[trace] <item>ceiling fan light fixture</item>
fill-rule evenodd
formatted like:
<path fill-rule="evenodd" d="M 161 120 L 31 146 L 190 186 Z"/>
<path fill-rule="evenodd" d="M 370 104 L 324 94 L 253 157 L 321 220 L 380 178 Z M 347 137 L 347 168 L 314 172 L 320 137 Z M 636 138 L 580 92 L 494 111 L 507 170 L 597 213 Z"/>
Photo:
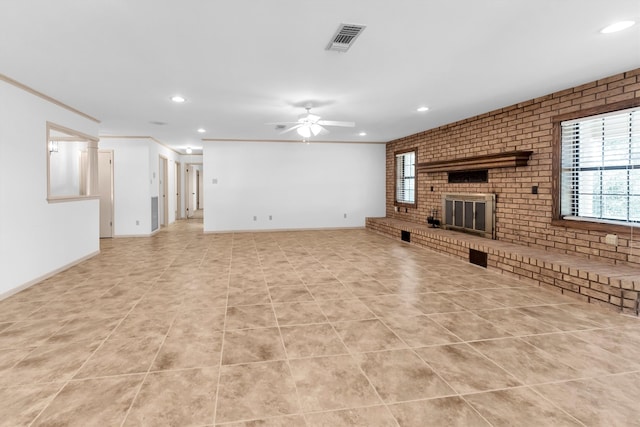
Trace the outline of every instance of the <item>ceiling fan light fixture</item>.
<path fill-rule="evenodd" d="M 198 128 L 197 131 L 199 133 L 204 133 L 207 131 L 203 128 Z"/>
<path fill-rule="evenodd" d="M 193 151 L 191 147 L 187 147 L 186 149 L 186 153 L 188 154 L 192 154 Z"/>
<path fill-rule="evenodd" d="M 309 138 L 311 135 L 311 130 L 309 126 L 307 125 L 303 125 L 305 126 L 301 126 L 297 129 L 297 133 L 304 138 Z"/>
<path fill-rule="evenodd" d="M 361 136 L 365 136 L 368 134 L 365 132 L 361 132 L 357 135 Z"/>
<path fill-rule="evenodd" d="M 416 111 L 421 112 L 425 112 L 429 110 L 429 108 L 430 107 L 422 106 L 416 109 L 418 110 Z"/>
<path fill-rule="evenodd" d="M 187 99 L 180 95 L 175 95 L 170 98 L 171 100 L 172 101 L 176 103 L 184 103 L 186 100 Z"/>
<path fill-rule="evenodd" d="M 600 31 L 602 34 L 606 34 L 618 32 L 624 30 L 633 26 L 636 22 L 631 20 L 627 20 L 625 21 L 620 21 L 607 26 Z"/>

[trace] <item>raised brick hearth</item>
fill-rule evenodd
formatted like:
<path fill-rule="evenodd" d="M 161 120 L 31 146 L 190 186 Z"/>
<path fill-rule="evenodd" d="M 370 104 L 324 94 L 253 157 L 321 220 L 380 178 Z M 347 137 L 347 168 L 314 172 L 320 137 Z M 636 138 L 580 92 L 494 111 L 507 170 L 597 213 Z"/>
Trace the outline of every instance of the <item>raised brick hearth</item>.
<path fill-rule="evenodd" d="M 367 218 L 365 228 L 399 240 L 402 231 L 411 233 L 411 244 L 446 253 L 465 260 L 469 260 L 469 249 L 488 253 L 488 269 L 533 282 L 538 285 L 593 303 L 602 304 L 614 309 L 624 308 L 624 312 L 635 312 L 635 304 L 640 292 L 640 273 L 637 268 L 587 259 L 581 256 L 554 253 L 542 249 L 474 236 L 466 233 L 431 228 L 426 225 L 390 218 Z"/>

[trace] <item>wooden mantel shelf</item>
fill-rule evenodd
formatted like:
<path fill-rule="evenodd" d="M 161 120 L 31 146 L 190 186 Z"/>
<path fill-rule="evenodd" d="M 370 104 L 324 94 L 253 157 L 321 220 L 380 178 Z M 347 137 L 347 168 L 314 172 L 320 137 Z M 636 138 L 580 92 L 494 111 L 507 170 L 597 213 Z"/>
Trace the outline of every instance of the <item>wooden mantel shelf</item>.
<path fill-rule="evenodd" d="M 430 172 L 444 172 L 467 171 L 501 168 L 509 167 L 526 166 L 529 158 L 534 151 L 512 151 L 495 154 L 472 157 L 465 158 L 422 163 L 417 163 L 417 170 L 419 173 Z"/>

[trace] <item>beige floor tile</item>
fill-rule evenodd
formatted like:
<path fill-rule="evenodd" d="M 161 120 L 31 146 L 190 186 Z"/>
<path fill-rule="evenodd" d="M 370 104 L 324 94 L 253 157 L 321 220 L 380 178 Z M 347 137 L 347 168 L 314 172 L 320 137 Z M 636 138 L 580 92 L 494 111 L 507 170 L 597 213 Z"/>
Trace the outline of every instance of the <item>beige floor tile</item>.
<path fill-rule="evenodd" d="M 499 366 L 525 384 L 533 384 L 577 378 L 581 377 L 579 372 L 551 355 L 517 338 L 475 342 L 470 345 L 482 353 Z"/>
<path fill-rule="evenodd" d="M 188 335 L 193 336 L 210 335 L 216 332 L 224 330 L 225 314 L 225 309 L 218 307 L 206 310 L 198 310 L 182 312 L 178 313 L 169 330 L 169 334 L 176 335 Z"/>
<path fill-rule="evenodd" d="M 450 385 L 460 394 L 512 387 L 522 385 L 518 380 L 466 344 L 455 344 L 415 349 L 416 353 L 424 360 Z"/>
<path fill-rule="evenodd" d="M 313 302 L 295 302 L 293 303 L 280 303 L 272 304 L 275 310 L 277 321 L 280 326 L 309 324 L 314 323 L 323 323 L 327 321 L 327 319 L 317 303 Z"/>
<path fill-rule="evenodd" d="M 317 413 L 305 414 L 309 427 L 397 427 L 397 423 L 388 409 L 383 406 L 372 406 L 374 407 L 359 408 Z"/>
<path fill-rule="evenodd" d="M 466 400 L 474 407 L 494 426 L 532 425 L 547 426 L 581 426 L 578 421 L 533 391 L 527 388 L 512 389 L 476 394 L 465 396 Z"/>
<path fill-rule="evenodd" d="M 616 355 L 624 358 L 634 363 L 638 361 L 638 348 L 640 348 L 640 331 L 634 334 L 635 328 L 631 329 L 625 328 L 620 328 L 616 329 L 603 329 L 573 332 L 570 334 L 586 342 L 591 343 Z"/>
<path fill-rule="evenodd" d="M 534 306 L 544 304 L 542 300 L 537 298 L 531 294 L 523 292 L 519 289 L 507 288 L 501 289 L 491 289 L 478 291 L 478 293 L 484 297 L 495 301 L 506 307 L 515 307 Z"/>
<path fill-rule="evenodd" d="M 385 325 L 389 328 L 410 347 L 418 347 L 451 343 L 460 341 L 461 340 L 425 315 L 413 316 L 409 317 L 405 316 L 392 315 L 381 319 Z"/>
<path fill-rule="evenodd" d="M 176 313 L 168 312 L 170 313 L 154 312 L 156 313 L 143 314 L 131 313 L 127 315 L 112 333 L 109 339 L 116 339 L 120 340 L 142 338 L 163 338 L 167 333 Z"/>
<path fill-rule="evenodd" d="M 38 384 L 0 389 L 0 422 L 0 426 L 5 427 L 12 427 L 22 425 L 29 425 L 48 404 L 65 383 L 48 383 L 46 384 Z"/>
<path fill-rule="evenodd" d="M 156 425 L 203 425 L 213 423 L 218 375 L 218 368 L 198 369 L 151 373 L 146 377 L 126 419 L 123 426 Z"/>
<path fill-rule="evenodd" d="M 355 298 L 355 295 L 344 286 L 343 284 L 338 281 L 335 283 L 331 282 L 329 283 L 318 285 L 307 285 L 307 288 L 313 297 L 317 301 L 330 300 Z"/>
<path fill-rule="evenodd" d="M 0 349 L 0 377 L 3 371 L 7 370 L 12 367 L 35 349 L 35 347 L 25 347 L 17 349 Z"/>
<path fill-rule="evenodd" d="M 63 386 L 74 374 L 84 380 L 70 380 L 76 391 L 69 388 L 45 412 L 50 422 L 89 425 L 100 417 L 119 426 L 121 417 L 110 383 L 150 371 L 149 396 L 137 415 L 176 393 L 175 401 L 191 400 L 181 375 L 191 371 L 220 369 L 222 381 L 217 420 L 194 421 L 206 425 L 282 426 L 311 425 L 486 425 L 485 421 L 464 399 L 477 395 L 496 424 L 528 425 L 509 406 L 523 404 L 523 414 L 546 411 L 535 398 L 519 401 L 512 392 L 528 385 L 588 425 L 631 425 L 640 393 L 637 350 L 640 345 L 640 320 L 595 307 L 452 258 L 381 236 L 363 229 L 256 233 L 202 234 L 202 218 L 176 222 L 148 239 L 102 239 L 100 254 L 0 302 L 0 388 L 0 402 L 17 402 L 0 406 L 0 424 L 28 423 L 47 402 L 47 387 Z M 432 385 L 412 371 L 417 353 L 429 368 L 463 396 L 397 402 L 434 391 Z M 173 412 L 169 403 L 162 405 L 178 425 L 189 424 L 191 413 Z M 397 418 L 395 422 L 369 380 L 376 384 Z M 297 375 L 305 418 L 302 414 L 291 371 Z M 102 389 L 107 401 L 103 415 L 96 403 Z M 505 391 L 505 398 L 496 399 L 490 392 Z M 154 395 L 153 383 L 164 391 Z M 17 392 L 5 397 L 7 387 Z M 117 375 L 91 379 L 95 375 Z"/>
<path fill-rule="evenodd" d="M 465 310 L 462 306 L 455 303 L 451 298 L 447 298 L 444 294 L 434 293 L 423 293 L 419 294 L 416 294 L 416 301 L 414 305 L 421 310 L 422 313 L 427 314 L 444 313 L 457 312 Z"/>
<path fill-rule="evenodd" d="M 559 306 L 553 306 L 547 305 L 545 306 L 539 306 L 518 308 L 519 311 L 529 316 L 550 324 L 563 331 L 581 330 L 602 327 L 598 323 L 572 314 L 567 311 L 560 309 Z"/>
<path fill-rule="evenodd" d="M 225 327 L 227 330 L 234 329 L 260 328 L 273 327 L 277 326 L 276 318 L 271 304 L 266 304 L 262 305 L 236 306 L 227 308 L 227 317 Z"/>
<path fill-rule="evenodd" d="M 56 331 L 47 341 L 49 343 L 55 343 L 74 342 L 88 340 L 93 340 L 97 341 L 105 339 L 114 329 L 122 318 L 94 318 L 80 317 L 71 320 L 64 324 L 64 326 Z"/>
<path fill-rule="evenodd" d="M 466 291 L 450 292 L 441 293 L 441 295 L 449 299 L 456 304 L 468 310 L 479 310 L 488 309 L 503 308 L 504 304 L 492 299 L 485 297 L 485 291 Z"/>
<path fill-rule="evenodd" d="M 370 380 L 385 403 L 424 399 L 456 394 L 444 381 L 411 350 L 395 350 L 355 355 L 355 357 L 366 376 Z"/>
<path fill-rule="evenodd" d="M 325 324 L 303 325 L 299 326 L 281 327 L 281 332 L 287 354 L 289 358 L 336 355 L 349 353 L 347 349 L 342 343 L 339 337 L 330 325 L 326 322 Z"/>
<path fill-rule="evenodd" d="M 389 294 L 392 292 L 388 289 L 378 281 L 374 279 L 367 279 L 363 280 L 344 282 L 344 284 L 354 295 L 364 297 L 382 295 Z"/>
<path fill-rule="evenodd" d="M 104 343 L 92 356 L 75 376 L 76 379 L 147 372 L 154 359 L 163 339 L 158 337 L 149 337 L 151 338 L 127 339 L 123 340 L 115 339 L 108 339 Z"/>
<path fill-rule="evenodd" d="M 313 301 L 315 299 L 313 297 L 305 287 L 278 286 L 274 286 L 269 288 L 269 292 L 274 303 L 291 302 Z"/>
<path fill-rule="evenodd" d="M 307 427 L 304 417 L 300 415 L 293 415 L 291 416 L 276 417 L 270 418 L 243 422 L 224 424 L 218 424 L 218 426 L 231 427 Z"/>
<path fill-rule="evenodd" d="M 433 320 L 445 328 L 458 337 L 465 341 L 481 340 L 505 337 L 511 336 L 506 331 L 471 312 L 456 312 L 454 313 L 449 313 L 435 314 L 428 316 Z"/>
<path fill-rule="evenodd" d="M 14 322 L 28 318 L 34 311 L 38 310 L 45 305 L 49 301 L 15 301 L 10 298 L 0 302 L 0 322 Z"/>
<path fill-rule="evenodd" d="M 522 312 L 512 308 L 506 308 L 504 309 L 482 310 L 474 311 L 475 314 L 492 323 L 514 336 L 532 335 L 545 333 L 558 332 L 561 331 L 552 325 L 541 320 L 528 316 Z"/>
<path fill-rule="evenodd" d="M 274 362 L 246 364 L 221 367 L 216 414 L 216 423 L 222 423 L 236 421 L 252 420 L 299 413 L 299 409 L 295 385 L 285 361 L 279 361 Z"/>
<path fill-rule="evenodd" d="M 284 349 L 278 328 L 264 328 L 262 329 L 256 329 L 234 330 L 226 331 L 224 338 L 222 361 L 223 365 L 268 361 L 273 360 L 281 360 L 286 358 Z"/>
<path fill-rule="evenodd" d="M 637 373 L 612 376 L 601 379 L 594 379 L 566 382 L 533 387 L 539 393 L 587 426 L 631 426 L 638 422 L 637 408 L 638 404 L 637 398 L 640 388 L 636 385 L 640 383 L 640 375 Z M 630 379 L 636 386 L 635 392 L 625 387 L 621 387 L 620 380 L 623 376 Z"/>
<path fill-rule="evenodd" d="M 219 366 L 222 346 L 222 332 L 215 332 L 215 333 L 204 335 L 175 335 L 169 334 L 164 341 L 151 367 L 152 371 Z"/>
<path fill-rule="evenodd" d="M 334 324 L 336 330 L 343 341 L 352 352 L 363 352 L 404 348 L 407 347 L 394 333 L 379 320 L 374 319 L 372 320 L 364 320 L 345 322 L 339 322 Z"/>
<path fill-rule="evenodd" d="M 228 306 L 263 304 L 267 304 L 271 302 L 266 285 L 258 288 L 230 288 L 228 296 Z"/>
<path fill-rule="evenodd" d="M 348 300 L 319 301 L 318 304 L 328 319 L 333 322 L 357 320 L 372 319 L 376 317 L 374 313 L 364 304 L 359 299 L 350 299 Z"/>
<path fill-rule="evenodd" d="M 0 333 L 0 349 L 7 348 L 20 348 L 36 346 L 44 342 L 64 325 L 66 321 L 39 320 L 41 321 L 25 321 L 17 322 Z"/>
<path fill-rule="evenodd" d="M 296 384 L 302 407 L 305 412 L 339 409 L 343 409 L 361 406 L 375 405 L 381 403 L 370 383 L 361 373 L 355 362 L 348 356 L 332 356 L 315 358 L 290 360 L 293 377 Z"/>
<path fill-rule="evenodd" d="M 54 426 L 58 425 L 83 427 L 91 426 L 119 425 L 123 420 L 143 378 L 142 375 L 83 380 L 69 382 L 35 421 L 33 426 Z"/>
<path fill-rule="evenodd" d="M 390 406 L 391 411 L 401 427 L 423 427 L 426 425 L 439 426 L 472 427 L 488 427 L 491 425 L 486 421 L 471 407 L 461 397 L 449 397 L 443 398 L 395 404 Z"/>
<path fill-rule="evenodd" d="M 43 345 L 33 350 L 11 368 L 6 370 L 0 378 L 0 386 L 20 384 L 31 384 L 69 380 L 91 355 L 98 346 L 98 342 L 85 342 Z"/>
<path fill-rule="evenodd" d="M 524 337 L 523 340 L 543 350 L 566 363 L 586 377 L 623 372 L 640 369 L 640 361 L 633 362 L 627 361 L 608 351 L 596 345 L 582 340 L 568 333 L 558 333 L 556 334 L 543 335 L 528 337 Z"/>
<path fill-rule="evenodd" d="M 399 314 L 410 316 L 421 315 L 422 311 L 414 305 L 416 301 L 414 294 L 404 294 L 400 295 L 388 295 L 369 297 L 365 297 L 359 298 L 367 307 L 378 316 L 391 316 Z"/>

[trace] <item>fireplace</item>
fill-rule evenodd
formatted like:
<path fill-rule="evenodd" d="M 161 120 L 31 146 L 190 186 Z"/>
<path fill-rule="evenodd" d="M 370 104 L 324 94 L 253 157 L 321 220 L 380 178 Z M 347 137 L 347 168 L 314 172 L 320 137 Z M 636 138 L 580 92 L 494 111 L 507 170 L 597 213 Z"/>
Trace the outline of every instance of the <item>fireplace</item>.
<path fill-rule="evenodd" d="M 444 194 L 442 197 L 442 205 L 443 216 L 442 227 L 448 229 L 466 232 L 488 238 L 495 239 L 495 194 Z"/>

